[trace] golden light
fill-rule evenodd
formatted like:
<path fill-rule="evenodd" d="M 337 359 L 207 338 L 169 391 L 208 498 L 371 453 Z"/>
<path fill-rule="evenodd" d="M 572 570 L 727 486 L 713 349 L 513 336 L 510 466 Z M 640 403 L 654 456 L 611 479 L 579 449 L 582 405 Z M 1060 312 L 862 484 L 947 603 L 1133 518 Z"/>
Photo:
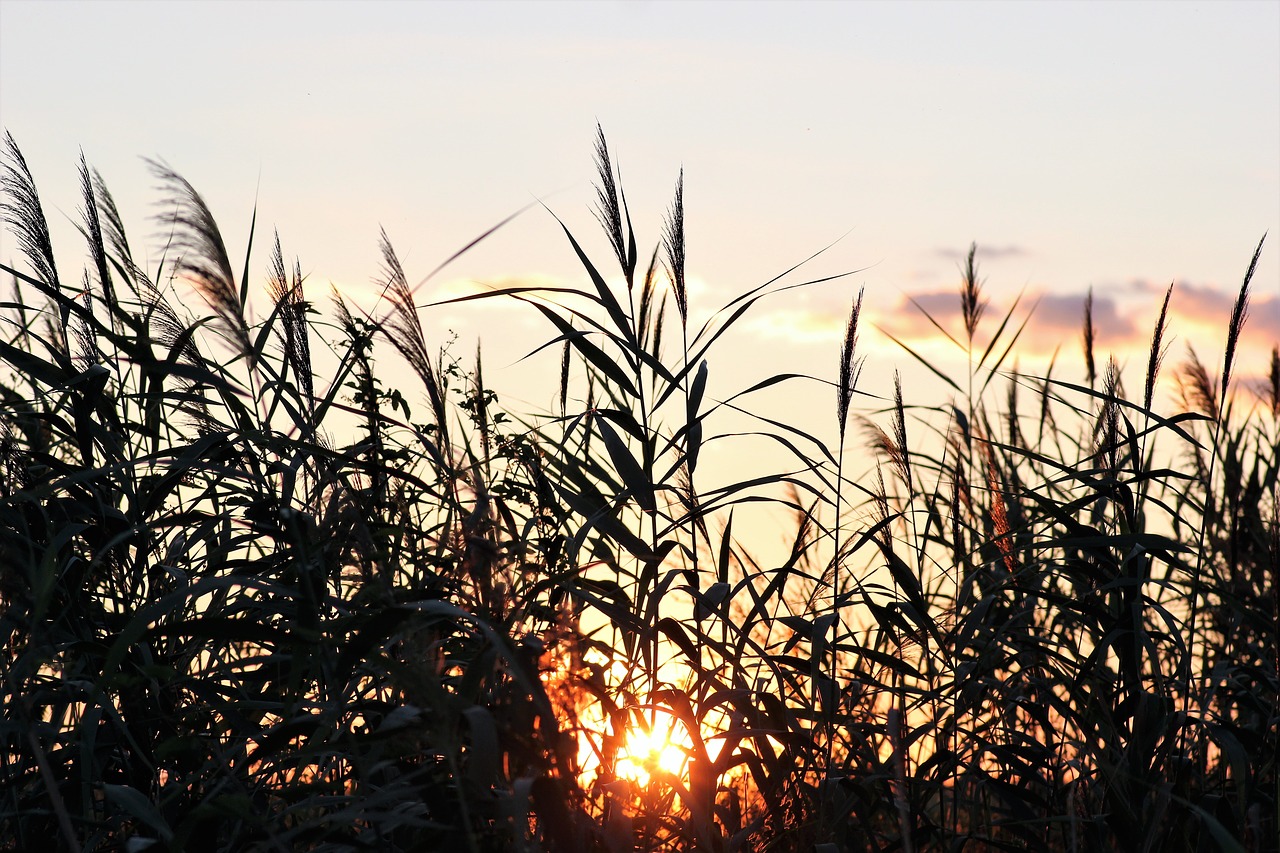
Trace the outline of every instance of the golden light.
<path fill-rule="evenodd" d="M 645 787 L 653 775 L 660 772 L 683 777 L 693 743 L 683 724 L 668 712 L 658 709 L 636 714 L 628 727 L 623 743 L 616 756 L 615 773 L 617 777 L 631 780 Z"/>

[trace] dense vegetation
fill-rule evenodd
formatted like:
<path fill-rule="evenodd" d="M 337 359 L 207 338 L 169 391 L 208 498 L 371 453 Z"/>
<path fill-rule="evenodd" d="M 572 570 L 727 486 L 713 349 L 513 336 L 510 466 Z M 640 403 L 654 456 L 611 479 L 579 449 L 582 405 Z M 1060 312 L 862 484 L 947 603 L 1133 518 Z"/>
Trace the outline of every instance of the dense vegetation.
<path fill-rule="evenodd" d="M 549 322 L 548 357 L 561 353 L 558 412 L 505 412 L 474 362 L 428 340 L 413 287 L 384 236 L 381 301 L 366 314 L 335 293 L 324 311 L 276 242 L 265 262 L 248 250 L 238 276 L 213 216 L 194 187 L 159 163 L 167 244 L 156 270 L 137 266 L 117 207 L 98 173 L 80 163 L 87 270 L 62 278 L 32 174 L 8 137 L 2 210 L 19 249 L 0 332 L 0 845 L 17 850 L 868 850 L 1275 850 L 1277 834 L 1280 351 L 1262 388 L 1232 382 L 1254 265 L 1243 280 L 1220 371 L 1191 358 L 1172 372 L 1179 406 L 1156 391 L 1167 331 L 1159 313 L 1141 397 L 1127 396 L 1114 361 L 1095 368 L 1091 316 L 1084 310 L 1087 381 L 1025 376 L 1010 366 L 1025 315 L 987 318 L 973 251 L 961 279 L 963 376 L 931 366 L 954 395 L 943 406 L 874 400 L 858 391 L 860 296 L 831 367 L 832 422 L 805 426 L 758 414 L 759 393 L 809 379 L 779 374 L 719 400 L 706 391 L 718 341 L 760 299 L 799 284 L 792 270 L 690 323 L 681 184 L 653 252 L 642 256 L 603 136 L 597 140 L 598 216 L 619 273 L 606 274 L 565 227 L 591 285 L 471 297 L 521 300 Z M 767 441 L 791 463 L 704 486 L 703 449 Z M 751 551 L 733 525 L 762 504 L 792 521 L 792 546 L 776 561 Z M 635 746 L 643 729 L 673 730 L 678 763 Z M 175 279 L 195 286 L 212 310 L 195 317 L 176 299 Z M 268 308 L 253 322 L 246 309 L 265 265 Z"/>

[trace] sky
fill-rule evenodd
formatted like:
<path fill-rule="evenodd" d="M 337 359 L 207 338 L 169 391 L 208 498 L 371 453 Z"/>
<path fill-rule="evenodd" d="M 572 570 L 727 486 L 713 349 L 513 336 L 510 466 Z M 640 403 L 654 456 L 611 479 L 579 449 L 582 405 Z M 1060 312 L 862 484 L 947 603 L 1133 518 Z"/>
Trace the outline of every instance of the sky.
<path fill-rule="evenodd" d="M 1079 371 L 1083 296 L 1093 288 L 1099 353 L 1142 364 L 1163 290 L 1174 282 L 1172 361 L 1192 342 L 1206 363 L 1218 364 L 1230 307 L 1256 244 L 1266 234 L 1239 373 L 1259 376 L 1280 328 L 1280 2 L 944 3 L 516 2 L 0 2 L 0 122 L 24 151 L 40 188 L 66 266 L 81 263 L 76 166 L 81 152 L 110 185 L 142 255 L 158 258 L 157 194 L 143 157 L 160 158 L 199 188 L 219 220 L 238 269 L 256 204 L 259 230 L 253 267 L 265 277 L 271 228 L 307 275 L 308 297 L 322 302 L 332 284 L 357 301 L 370 298 L 379 269 L 378 234 L 385 228 L 413 282 L 506 215 L 541 201 L 422 287 L 424 303 L 490 286 L 533 281 L 582 285 L 586 280 L 549 207 L 602 263 L 610 256 L 592 216 L 594 128 L 603 126 L 622 176 L 643 253 L 656 243 L 679 171 L 683 170 L 694 320 L 828 246 L 801 276 L 853 275 L 775 296 L 751 313 L 712 364 L 712 393 L 722 396 L 783 368 L 833 380 L 850 299 L 865 287 L 863 389 L 888 395 L 895 368 L 928 404 L 940 401 L 927 375 L 871 325 L 890 331 L 930 359 L 951 353 L 912 301 L 954 329 L 958 266 L 974 241 L 996 319 L 1018 294 L 1036 309 L 1019 366 L 1032 372 L 1059 349 L 1060 371 Z M 460 353 L 486 343 L 486 378 L 518 406 L 550 407 L 556 357 L 515 362 L 550 333 L 533 311 L 488 302 L 424 309 L 424 326 L 441 341 L 456 333 Z M 790 385 L 779 399 L 797 416 L 835 422 L 830 388 Z M 0 259 L 16 261 L 14 240 L 3 234 Z"/>

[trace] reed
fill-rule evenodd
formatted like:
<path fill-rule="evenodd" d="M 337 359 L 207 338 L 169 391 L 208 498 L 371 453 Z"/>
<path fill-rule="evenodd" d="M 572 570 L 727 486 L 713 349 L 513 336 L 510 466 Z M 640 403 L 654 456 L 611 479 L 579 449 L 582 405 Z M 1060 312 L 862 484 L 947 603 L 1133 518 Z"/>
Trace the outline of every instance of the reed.
<path fill-rule="evenodd" d="M 967 365 L 958 377 L 904 345 L 903 352 L 943 382 L 948 400 L 876 399 L 859 390 L 861 293 L 854 299 L 831 379 L 778 373 L 726 388 L 716 349 L 757 304 L 834 277 L 805 279 L 801 263 L 715 307 L 691 302 L 683 173 L 645 268 L 613 154 L 596 132 L 596 207 L 612 273 L 561 223 L 586 285 L 486 293 L 454 301 L 518 300 L 547 322 L 548 373 L 559 378 L 555 412 L 509 412 L 491 388 L 478 351 L 465 363 L 435 331 L 385 233 L 379 240 L 383 296 L 366 314 L 335 293 L 326 311 L 276 237 L 267 258 L 233 264 L 212 211 L 178 172 L 156 164 L 167 249 L 152 273 L 134 262 L 121 215 L 100 176 L 80 162 L 86 269 L 77 288 L 60 279 L 34 175 L 7 136 L 0 206 L 22 258 L 3 264 L 14 294 L 0 306 L 0 848 L 27 850 L 597 850 L 601 851 L 1276 850 L 1280 710 L 1280 350 L 1256 390 L 1233 382 L 1259 244 L 1230 320 L 1217 377 L 1193 354 L 1173 372 L 1180 393 L 1163 401 L 1158 378 L 1167 347 L 1169 292 L 1156 319 L 1140 400 L 1128 398 L 1115 358 L 1097 371 L 1091 297 L 1084 306 L 1084 382 L 1021 373 L 1015 353 L 1032 308 L 989 314 L 973 245 L 960 272 L 961 329 L 929 317 Z M 816 383 L 835 389 L 835 430 L 763 415 L 761 392 Z M 702 454 L 765 441 L 782 451 L 782 464 L 713 480 Z M 777 558 L 739 536 L 744 517 L 762 505 L 792 525 Z M 206 299 L 198 315 L 174 291 L 182 280 Z"/>

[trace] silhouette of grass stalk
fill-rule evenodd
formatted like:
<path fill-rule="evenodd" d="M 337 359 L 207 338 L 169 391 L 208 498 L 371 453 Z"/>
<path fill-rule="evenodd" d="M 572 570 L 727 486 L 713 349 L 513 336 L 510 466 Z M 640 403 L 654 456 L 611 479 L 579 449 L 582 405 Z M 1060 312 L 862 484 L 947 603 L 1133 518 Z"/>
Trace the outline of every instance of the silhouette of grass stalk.
<path fill-rule="evenodd" d="M 779 372 L 727 390 L 717 349 L 759 305 L 801 287 L 837 287 L 845 275 L 802 277 L 798 263 L 711 310 L 690 303 L 683 172 L 645 268 L 613 156 L 597 127 L 595 216 L 617 271 L 607 278 L 570 227 L 557 218 L 586 283 L 509 289 L 448 300 L 452 306 L 511 299 L 543 319 L 557 396 L 551 413 L 505 410 L 481 361 L 455 358 L 384 233 L 377 243 L 384 291 L 367 313 L 337 294 L 322 313 L 277 238 L 255 276 L 251 240 L 238 276 L 209 206 L 175 170 L 158 165 L 167 244 L 150 274 L 133 260 L 122 216 L 99 174 L 78 163 L 87 265 L 75 289 L 60 279 L 33 174 L 7 136 L 0 205 L 21 257 L 2 263 L 13 291 L 0 313 L 0 847 L 195 851 L 374 849 L 606 851 L 1275 850 L 1280 656 L 1280 348 L 1249 406 L 1237 374 L 1258 245 L 1228 324 L 1223 369 L 1215 376 L 1191 353 L 1168 404 L 1159 392 L 1171 289 L 1156 319 L 1140 399 L 1132 399 L 1085 300 L 1083 381 L 1023 374 L 1015 358 L 1033 309 L 990 310 L 972 244 L 958 276 L 959 323 L 925 317 L 963 360 L 963 377 L 898 342 L 949 396 L 913 402 L 897 376 L 891 400 L 860 391 L 863 293 L 852 298 L 835 381 Z M 836 442 L 764 410 L 760 394 L 815 384 L 836 389 Z M 777 554 L 740 533 L 761 506 L 791 525 Z M 205 296 L 207 312 L 193 316 L 167 283 L 184 276 Z M 670 753 L 640 755 L 639 732 L 676 731 Z M 710 446 L 742 462 L 721 480 L 701 462 Z M 850 452 L 850 422 L 867 438 L 869 457 Z M 776 466 L 754 462 L 760 442 L 781 451 Z M 508 216 L 448 260 L 496 233 Z"/>

